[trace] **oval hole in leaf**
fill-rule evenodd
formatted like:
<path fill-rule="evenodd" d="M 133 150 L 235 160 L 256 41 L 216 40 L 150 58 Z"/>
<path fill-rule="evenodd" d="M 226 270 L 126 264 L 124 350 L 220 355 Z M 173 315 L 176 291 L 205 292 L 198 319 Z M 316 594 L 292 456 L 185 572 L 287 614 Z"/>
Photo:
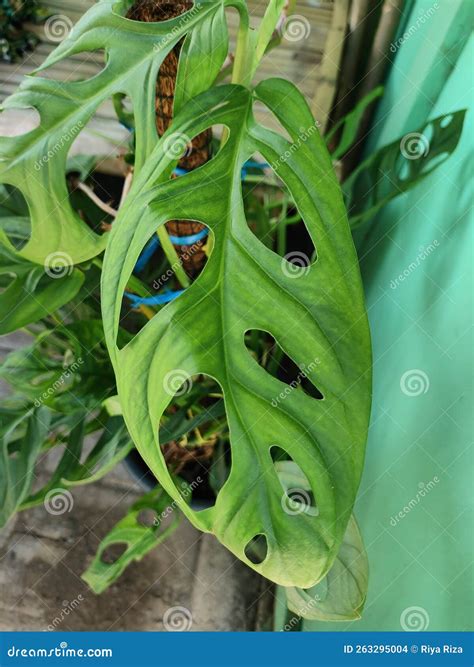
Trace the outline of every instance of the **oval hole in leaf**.
<path fill-rule="evenodd" d="M 176 266 L 185 274 L 190 284 L 196 283 L 195 289 L 199 290 L 199 277 L 207 264 L 208 258 L 205 249 L 212 231 L 205 224 L 195 220 L 171 221 L 165 223 L 171 243 L 183 237 L 186 243 L 174 244 L 174 248 L 178 256 L 178 262 L 172 266 L 164 253 L 161 242 L 155 232 L 145 243 L 135 265 L 134 273 L 139 279 L 143 293 L 139 294 L 132 280 L 124 291 L 120 322 L 121 326 L 134 336 L 145 326 L 149 319 L 181 297 L 186 289 L 180 282 L 176 274 Z"/>
<path fill-rule="evenodd" d="M 158 532 L 161 533 L 165 531 L 170 527 L 171 527 L 176 520 L 176 514 L 175 514 L 177 510 L 171 505 L 169 511 L 166 510 L 161 514 L 156 517 L 154 525 L 158 527 Z"/>
<path fill-rule="evenodd" d="M 440 124 L 441 128 L 445 128 L 449 126 L 452 121 L 454 117 L 454 115 L 452 114 L 447 114 L 446 116 L 441 119 Z"/>
<path fill-rule="evenodd" d="M 113 564 L 127 551 L 128 547 L 128 543 L 124 542 L 115 542 L 115 543 L 108 545 L 101 554 L 101 561 L 106 564 Z"/>
<path fill-rule="evenodd" d="M 100 157 L 107 156 L 111 158 L 128 153 L 131 137 L 130 133 L 131 128 L 127 127 L 116 116 L 114 109 L 114 100 L 110 98 L 99 105 L 95 112 L 87 123 L 74 126 L 69 130 L 69 135 L 72 140 L 68 153 L 70 159 L 80 155 Z M 110 159 L 104 162 L 105 168 L 109 165 L 120 169 L 121 163 Z M 133 115 L 133 107 L 128 111 Z"/>
<path fill-rule="evenodd" d="M 171 178 L 179 177 L 183 175 L 207 164 L 217 157 L 217 156 L 228 141 L 228 134 L 224 134 L 225 131 L 229 131 L 227 127 L 221 124 L 216 124 L 207 128 L 199 134 L 192 137 L 186 134 L 177 132 L 171 132 L 164 140 L 164 151 L 167 157 L 179 160 Z"/>
<path fill-rule="evenodd" d="M 249 160 L 250 167 L 244 166 L 244 172 L 245 178 L 242 183 L 242 193 L 247 223 L 252 233 L 267 247 L 282 258 L 281 269 L 284 276 L 296 279 L 307 274 L 310 266 L 317 261 L 317 252 L 315 244 L 288 190 L 271 166 L 264 162 L 258 156 Z M 267 188 L 261 188 L 254 180 L 259 177 L 267 182 Z M 258 164 L 263 165 L 261 169 Z"/>
<path fill-rule="evenodd" d="M 92 117 L 85 125 L 80 121 L 61 139 L 69 144 L 66 161 L 66 179 L 70 204 L 80 218 L 98 235 L 110 230 L 123 195 L 124 181 L 127 171 L 126 162 L 118 157 L 126 158 L 130 151 L 132 137 L 131 130 L 123 125 L 115 116 L 111 99 L 100 105 Z M 55 157 L 54 147 L 50 155 L 44 157 L 44 164 Z"/>
<path fill-rule="evenodd" d="M 283 447 L 276 445 L 272 445 L 269 450 L 275 469 L 277 475 L 283 488 L 284 496 L 282 499 L 282 509 L 286 514 L 293 515 L 306 514 L 312 516 L 318 516 L 319 512 L 316 501 L 315 496 L 310 483 L 304 472 L 287 451 Z"/>
<path fill-rule="evenodd" d="M 230 474 L 231 462 L 230 447 L 228 443 L 229 433 L 222 388 L 212 377 L 204 374 L 189 376 L 184 370 L 176 369 L 166 375 L 163 390 L 174 395 L 160 421 L 159 438 L 162 452 L 171 475 L 180 477 L 185 482 L 179 491 L 188 503 L 192 500 L 197 509 L 204 509 L 214 506 L 216 498 L 216 486 L 221 489 Z M 214 478 L 211 484 L 211 474 Z"/>
<path fill-rule="evenodd" d="M 41 118 L 37 109 L 29 107 L 27 108 L 7 108 L 0 113 L 0 136 L 9 137 L 16 137 L 23 136 L 37 129 L 41 124 Z"/>
<path fill-rule="evenodd" d="M 430 172 L 435 169 L 445 161 L 449 157 L 450 153 L 446 151 L 439 154 L 433 156 L 429 155 L 423 159 L 421 166 L 421 173 Z"/>
<path fill-rule="evenodd" d="M 247 544 L 244 550 L 244 553 L 248 560 L 254 564 L 258 565 L 263 563 L 267 557 L 268 547 L 267 537 L 263 534 L 256 534 Z"/>
<path fill-rule="evenodd" d="M 149 508 L 144 508 L 138 513 L 136 521 L 139 524 L 146 527 L 154 527 L 156 524 L 156 512 Z"/>
<path fill-rule="evenodd" d="M 253 357 L 262 368 L 275 378 L 289 386 L 275 399 L 278 403 L 285 398 L 294 390 L 301 390 L 309 396 L 318 400 L 324 399 L 323 395 L 313 382 L 317 370 L 318 360 L 314 359 L 310 363 L 297 365 L 284 351 L 272 335 L 265 331 L 256 329 L 245 332 L 244 340 L 247 348 Z"/>

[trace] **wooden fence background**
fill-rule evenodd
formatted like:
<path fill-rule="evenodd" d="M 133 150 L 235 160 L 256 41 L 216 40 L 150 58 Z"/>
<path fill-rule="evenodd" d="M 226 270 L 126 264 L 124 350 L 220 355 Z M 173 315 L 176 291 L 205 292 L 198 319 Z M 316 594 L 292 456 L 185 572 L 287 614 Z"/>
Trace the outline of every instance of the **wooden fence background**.
<path fill-rule="evenodd" d="M 303 36 L 301 39 L 286 39 L 264 59 L 257 76 L 257 80 L 271 76 L 281 76 L 289 79 L 299 86 L 311 105 L 316 119 L 324 125 L 335 91 L 338 65 L 340 60 L 349 0 L 299 0 L 295 13 L 299 22 L 298 28 Z M 111 101 L 106 101 L 72 147 L 71 154 L 78 153 L 112 154 L 114 142 L 126 142 L 127 134 L 116 120 Z M 30 26 L 31 30 L 37 33 L 42 41 L 32 53 L 26 55 L 22 61 L 11 64 L 0 62 L 0 101 L 15 91 L 23 76 L 40 65 L 57 44 L 45 35 L 44 26 Z M 45 76 L 65 80 L 80 80 L 88 78 L 99 72 L 104 63 L 102 53 L 82 53 L 57 64 L 44 73 Z M 44 0 L 44 4 L 53 16 L 76 22 L 88 8 L 94 4 L 94 0 Z M 0 114 L 0 134 L 14 133 L 12 125 L 19 125 L 21 130 L 28 124 L 27 114 L 19 113 L 15 116 Z M 266 0 L 250 0 L 248 4 L 254 26 L 258 25 L 267 5 Z M 238 20 L 236 10 L 229 10 L 229 18 L 232 52 Z M 267 125 L 272 125 L 267 113 Z"/>

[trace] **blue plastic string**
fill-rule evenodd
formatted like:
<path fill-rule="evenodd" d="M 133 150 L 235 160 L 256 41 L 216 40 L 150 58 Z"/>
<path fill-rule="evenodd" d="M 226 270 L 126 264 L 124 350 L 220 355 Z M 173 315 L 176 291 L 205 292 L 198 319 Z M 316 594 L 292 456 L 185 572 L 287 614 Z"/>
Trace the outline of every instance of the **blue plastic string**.
<path fill-rule="evenodd" d="M 190 171 L 183 168 L 177 167 L 173 170 L 174 175 L 181 176 L 186 174 Z"/>
<path fill-rule="evenodd" d="M 139 273 L 143 271 L 151 258 L 160 245 L 159 239 L 155 234 L 150 240 L 145 247 L 136 263 L 135 268 L 135 272 Z"/>
<path fill-rule="evenodd" d="M 125 296 L 131 301 L 132 308 L 137 308 L 142 305 L 149 305 L 149 306 L 165 304 L 173 300 L 179 296 L 184 293 L 185 290 L 180 290 L 176 291 L 170 291 L 148 297 L 140 297 L 133 293 L 125 292 Z"/>
<path fill-rule="evenodd" d="M 243 181 L 247 178 L 248 169 L 259 169 L 263 171 L 266 167 L 267 169 L 270 165 L 265 162 L 262 163 L 250 160 L 249 160 L 244 163 L 241 172 L 241 180 Z"/>
<path fill-rule="evenodd" d="M 187 236 L 179 236 L 169 235 L 169 238 L 174 245 L 192 245 L 205 238 L 208 234 L 208 229 L 206 228 L 195 234 Z"/>

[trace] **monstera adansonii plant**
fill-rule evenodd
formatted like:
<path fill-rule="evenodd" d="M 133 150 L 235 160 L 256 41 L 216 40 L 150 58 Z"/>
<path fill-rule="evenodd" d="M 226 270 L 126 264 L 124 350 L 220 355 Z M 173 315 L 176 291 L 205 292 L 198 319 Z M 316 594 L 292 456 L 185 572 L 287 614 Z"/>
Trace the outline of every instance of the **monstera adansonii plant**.
<path fill-rule="evenodd" d="M 42 118 L 38 128 L 17 138 L 1 138 L 0 180 L 21 190 L 32 216 L 28 243 L 18 250 L 3 234 L 2 242 L 26 260 L 44 265 L 58 253 L 74 266 L 105 253 L 102 275 L 102 309 L 105 338 L 115 372 L 124 419 L 137 448 L 163 488 L 195 526 L 214 535 L 240 559 L 277 584 L 308 589 L 328 574 L 343 545 L 362 471 L 370 408 L 371 364 L 370 339 L 359 270 L 340 189 L 328 153 L 304 97 L 292 83 L 275 77 L 252 86 L 254 70 L 269 48 L 284 1 L 270 1 L 258 31 L 250 28 L 246 3 L 240 0 L 203 0 L 181 16 L 161 23 L 144 23 L 124 18 L 131 3 L 102 0 L 91 8 L 40 68 L 44 71 L 67 56 L 104 49 L 105 65 L 101 73 L 86 81 L 58 82 L 36 74 L 26 78 L 19 90 L 4 103 L 4 108 L 33 107 Z M 187 377 L 207 373 L 222 387 L 230 433 L 232 463 L 230 473 L 213 506 L 197 512 L 188 505 L 164 461 L 158 436 L 160 419 L 171 400 L 166 381 L 177 370 Z M 133 184 L 109 232 L 99 236 L 71 209 L 64 176 L 69 145 L 104 101 L 119 93 L 131 99 L 135 128 L 135 160 Z M 199 221 L 210 229 L 212 251 L 202 274 L 180 297 L 160 310 L 124 347 L 117 345 L 122 297 L 140 253 L 154 233 L 163 234 L 165 222 L 176 219 Z M 245 218 L 241 181 L 241 166 L 252 156 L 262 156 L 291 194 L 317 251 L 308 270 L 297 273 L 253 234 Z M 300 391 L 288 392 L 283 401 L 274 401 L 286 386 L 257 364 L 243 341 L 246 331 L 268 332 L 321 393 L 318 399 Z M 174 120 L 161 139 L 157 133 L 155 117 L 156 79 L 163 59 L 178 43 L 182 43 L 174 104 Z M 220 148 L 208 163 L 178 178 L 170 178 L 181 154 L 173 148 L 213 126 L 223 126 Z M 307 512 L 286 512 L 281 501 L 288 487 L 272 452 L 273 447 L 285 452 L 285 460 L 302 473 L 316 504 Z M 215 83 L 228 53 L 226 9 L 238 9 L 240 22 L 231 84 Z M 266 107 L 282 130 L 281 134 L 257 122 L 254 111 L 257 105 Z M 247 556 L 247 546 L 258 537 L 265 542 L 261 561 Z"/>

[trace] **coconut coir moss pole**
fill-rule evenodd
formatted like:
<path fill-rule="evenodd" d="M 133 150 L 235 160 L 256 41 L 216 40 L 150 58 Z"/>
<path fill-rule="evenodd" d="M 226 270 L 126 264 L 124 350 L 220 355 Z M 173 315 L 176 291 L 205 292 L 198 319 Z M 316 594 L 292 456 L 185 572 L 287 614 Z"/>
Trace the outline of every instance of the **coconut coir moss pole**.
<path fill-rule="evenodd" d="M 155 106 L 156 114 L 156 125 L 159 136 L 163 135 L 171 123 L 173 116 L 173 106 L 177 73 L 179 56 L 183 39 L 168 54 L 161 65 L 157 81 Z M 192 8 L 192 2 L 164 2 L 160 0 L 138 0 L 130 9 L 126 16 L 130 19 L 147 22 L 161 22 L 177 17 Z M 210 128 L 194 138 L 186 151 L 186 155 L 180 160 L 178 166 L 182 169 L 190 171 L 200 166 L 209 160 L 211 155 L 212 130 Z M 192 253 L 189 246 L 175 246 L 180 262 L 188 275 L 193 278 L 203 267 L 206 257 L 203 247 L 205 243 L 205 239 L 192 245 Z M 166 223 L 166 227 L 170 235 L 179 237 L 190 236 L 200 232 L 206 227 L 198 222 L 174 220 Z"/>

